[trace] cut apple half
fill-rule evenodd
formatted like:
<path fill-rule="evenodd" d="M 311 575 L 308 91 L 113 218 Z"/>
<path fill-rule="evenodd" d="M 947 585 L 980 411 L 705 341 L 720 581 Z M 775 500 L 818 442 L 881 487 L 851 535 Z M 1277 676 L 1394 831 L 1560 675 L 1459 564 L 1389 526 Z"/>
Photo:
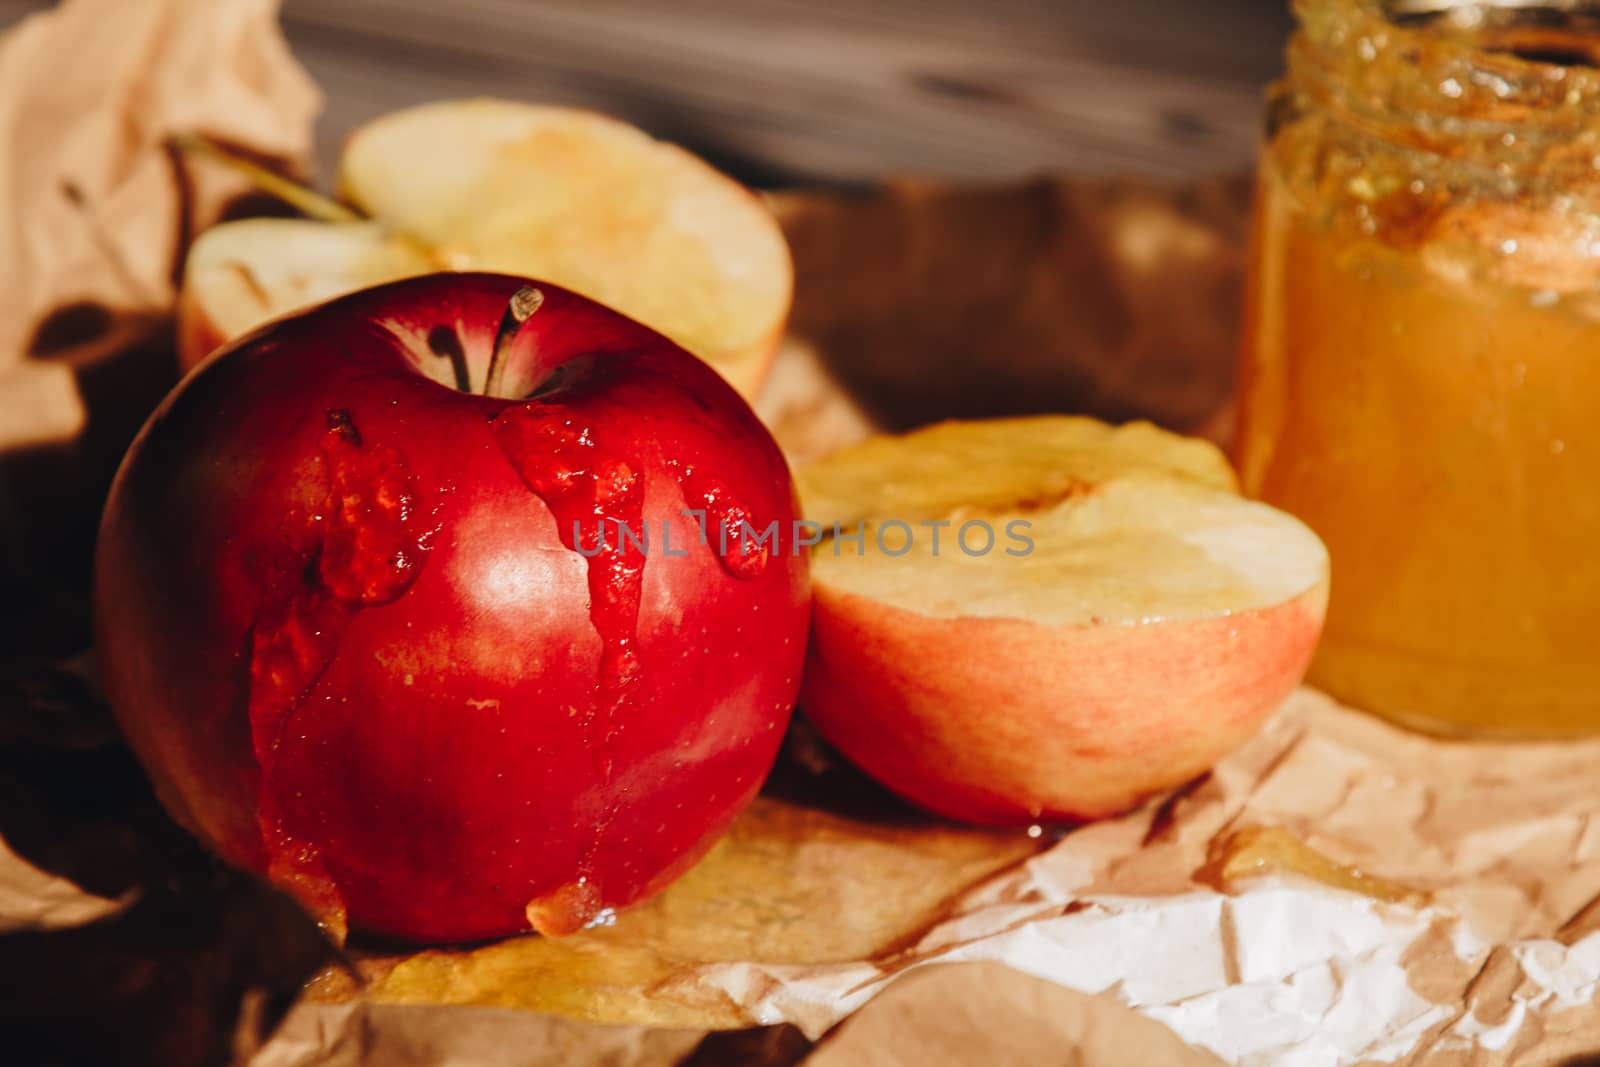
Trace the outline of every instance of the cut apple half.
<path fill-rule="evenodd" d="M 802 471 L 807 515 L 827 532 L 813 552 L 814 626 L 800 705 L 826 739 L 883 784 L 931 811 L 965 821 L 994 824 L 1097 818 L 1118 813 L 1200 774 L 1256 730 L 1300 682 L 1320 634 L 1328 590 L 1328 557 L 1319 539 L 1296 518 L 1234 495 L 1211 447 L 1142 424 L 1115 429 L 1086 419 L 1041 419 L 946 425 L 904 437 L 873 439 Z"/>
<path fill-rule="evenodd" d="M 1066 495 L 1084 483 L 1095 483 L 1121 472 L 1145 469 L 1191 480 L 1222 490 L 1237 492 L 1236 476 L 1221 450 L 1205 440 L 1178 436 L 1143 421 L 1114 426 L 1088 417 L 1045 415 L 940 423 L 899 436 L 872 436 L 800 471 L 798 481 L 807 514 L 813 518 L 852 523 L 878 514 L 909 521 L 945 516 L 956 511 L 1041 504 Z"/>
<path fill-rule="evenodd" d="M 359 222 L 265 219 L 225 223 L 202 234 L 190 251 L 180 301 L 180 355 L 185 368 L 195 365 L 217 346 L 277 316 L 369 285 L 442 269 L 499 271 L 538 279 L 588 295 L 661 332 L 711 364 L 748 398 L 758 389 L 784 329 L 794 278 L 787 246 L 775 220 L 755 195 L 691 154 L 617 120 L 583 110 L 477 99 L 430 104 L 390 114 L 356 130 L 346 145 L 337 177 L 340 197 L 371 219 Z"/>
<path fill-rule="evenodd" d="M 436 270 L 427 254 L 410 242 L 392 236 L 384 225 L 372 221 L 338 224 L 298 219 L 261 218 L 224 223 L 201 234 L 190 249 L 180 298 L 179 349 L 184 368 L 192 367 L 221 344 L 289 311 L 308 307 L 372 285 Z"/>

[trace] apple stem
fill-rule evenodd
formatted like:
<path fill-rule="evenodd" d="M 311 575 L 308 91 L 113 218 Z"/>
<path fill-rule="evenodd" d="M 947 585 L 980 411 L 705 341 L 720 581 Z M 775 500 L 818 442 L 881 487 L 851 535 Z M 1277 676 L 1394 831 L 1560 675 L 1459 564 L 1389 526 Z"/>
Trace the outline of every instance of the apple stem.
<path fill-rule="evenodd" d="M 310 218 L 328 222 L 355 222 L 364 220 L 364 216 L 342 203 L 268 169 L 200 134 L 194 133 L 179 133 L 172 138 L 172 144 L 180 151 L 210 159 L 235 171 L 260 190 L 286 203 Z"/>
<path fill-rule="evenodd" d="M 498 396 L 506 357 L 512 343 L 526 321 L 542 306 L 544 295 L 540 290 L 524 285 L 513 293 L 498 327 L 484 384 L 483 396 Z"/>

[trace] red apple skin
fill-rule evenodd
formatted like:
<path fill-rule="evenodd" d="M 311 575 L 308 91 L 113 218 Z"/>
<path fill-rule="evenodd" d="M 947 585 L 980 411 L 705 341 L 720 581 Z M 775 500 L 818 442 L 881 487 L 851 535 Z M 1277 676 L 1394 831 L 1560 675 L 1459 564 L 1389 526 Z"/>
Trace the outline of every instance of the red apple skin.
<path fill-rule="evenodd" d="M 810 608 L 806 559 L 787 549 L 722 562 L 714 544 L 718 513 L 791 530 L 797 507 L 786 461 L 746 404 L 711 369 L 658 334 L 589 300 L 552 286 L 494 274 L 421 276 L 368 290 L 269 324 L 208 361 L 169 396 L 128 452 L 105 509 L 96 559 L 96 646 L 107 692 L 122 727 L 172 813 L 224 858 L 282 882 L 331 922 L 420 941 L 465 940 L 536 929 L 559 934 L 658 891 L 702 854 L 755 794 L 773 761 L 798 688 Z M 457 336 L 478 385 L 509 297 L 529 283 L 545 298 L 510 346 L 505 381 L 520 398 L 560 366 L 549 392 L 531 400 L 483 397 L 443 386 L 418 370 L 448 378 L 449 361 L 426 350 L 430 330 Z M 654 539 L 648 561 L 632 547 L 590 561 L 563 543 L 553 511 L 624 515 L 630 506 Z M 712 544 L 700 543 L 698 520 L 681 512 L 711 504 Z M 671 557 L 657 540 L 671 527 Z"/>
<path fill-rule="evenodd" d="M 1009 618 L 934 618 L 817 583 L 801 709 L 831 745 L 886 786 L 927 811 L 979 825 L 1022 825 L 1042 821 L 1082 821 L 1118 814 L 1203 772 L 1248 737 L 1281 705 L 1302 678 L 1320 634 L 1326 600 L 1325 583 L 1280 605 L 1223 616 L 1132 625 L 1056 626 Z"/>

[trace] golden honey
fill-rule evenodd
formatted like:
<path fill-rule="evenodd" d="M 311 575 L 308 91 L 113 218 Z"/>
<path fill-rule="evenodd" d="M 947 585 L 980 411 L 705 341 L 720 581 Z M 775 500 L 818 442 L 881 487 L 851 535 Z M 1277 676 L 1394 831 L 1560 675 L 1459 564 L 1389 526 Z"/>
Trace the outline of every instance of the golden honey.
<path fill-rule="evenodd" d="M 1600 68 L 1600 26 L 1579 12 L 1490 5 L 1380 3 L 1376 0 L 1299 0 L 1286 78 L 1270 92 L 1267 140 L 1260 166 L 1242 362 L 1237 462 L 1245 490 L 1305 519 L 1327 542 L 1334 566 L 1329 619 L 1311 680 L 1342 700 L 1432 732 L 1475 736 L 1558 737 L 1600 732 Z"/>
<path fill-rule="evenodd" d="M 1287 876 L 1313 881 L 1334 889 L 1360 894 L 1378 901 L 1420 907 L 1427 903 L 1427 895 L 1411 887 L 1376 876 L 1357 867 L 1340 863 L 1310 845 L 1286 828 L 1279 826 L 1246 826 L 1216 838 L 1208 850 L 1207 862 L 1197 873 L 1197 879 L 1227 893 L 1238 893 L 1252 881 Z"/>

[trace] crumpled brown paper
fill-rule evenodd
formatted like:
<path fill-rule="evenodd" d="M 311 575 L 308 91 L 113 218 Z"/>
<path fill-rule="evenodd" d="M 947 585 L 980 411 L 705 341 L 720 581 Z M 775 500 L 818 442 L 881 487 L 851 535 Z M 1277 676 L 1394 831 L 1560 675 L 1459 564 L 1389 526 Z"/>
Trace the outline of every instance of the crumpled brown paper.
<path fill-rule="evenodd" d="M 1237 1064 L 1408 1063 L 1541 1063 L 1600 1046 L 1600 932 L 1587 909 L 1600 890 L 1600 792 L 1592 784 L 1600 742 L 1526 746 L 1447 743 L 1408 734 L 1303 690 L 1262 733 L 1197 786 L 1162 805 L 1077 830 L 1046 853 L 976 889 L 918 944 L 892 959 L 828 968 L 719 967 L 701 973 L 763 1022 L 790 1020 L 816 1034 L 873 995 L 890 974 L 932 961 L 991 959 L 1084 991 L 1109 995 Z M 1413 887 L 1427 898 L 1421 907 L 1390 904 L 1276 871 L 1223 890 L 1202 881 L 1213 842 L 1244 826 L 1282 826 L 1331 858 Z"/>
<path fill-rule="evenodd" d="M 1222 1061 L 1179 1040 L 1165 1028 L 1105 999 L 1084 995 L 995 963 L 926 966 L 896 981 L 841 1026 L 836 1034 L 804 1061 L 807 1067 L 912 1067 L 960 1061 L 972 1049 L 971 1034 L 985 1034 L 988 1043 L 981 1053 L 984 1067 L 1036 1067 L 1043 1064 L 1083 1067 L 1117 1063 L 1145 1067 L 1220 1067 Z"/>
<path fill-rule="evenodd" d="M 214 165 L 183 159 L 167 145 L 174 132 L 201 130 L 282 169 L 304 171 L 320 95 L 289 54 L 276 22 L 277 0 L 66 0 L 57 7 L 24 19 L 0 37 L 0 397 L 0 597 L 31 604 L 26 621 L 0 616 L 0 644 L 70 652 L 87 629 L 87 564 L 100 502 L 125 446 L 177 376 L 171 322 L 178 273 L 187 244 L 201 228 L 251 199 L 238 176 Z"/>
<path fill-rule="evenodd" d="M 0 934 L 75 927 L 112 916 L 125 906 L 126 901 L 102 898 L 86 892 L 70 880 L 41 870 L 11 850 L 4 841 L 0 839 Z"/>
<path fill-rule="evenodd" d="M 700 977 L 707 966 L 810 966 L 890 957 L 942 919 L 951 901 L 985 878 L 1037 851 L 1037 843 L 1019 831 L 986 831 L 942 825 L 886 802 L 869 815 L 853 817 L 820 810 L 836 780 L 846 776 L 842 768 L 805 789 L 803 802 L 769 795 L 759 798 L 705 860 L 658 898 L 622 912 L 606 925 L 558 939 L 524 936 L 466 948 L 400 952 L 347 945 L 363 987 L 342 967 L 331 967 L 308 988 L 313 1001 L 342 1001 L 358 995 L 381 1002 L 478 1004 L 539 1010 L 598 1021 L 685 1028 L 735 1028 L 756 1023 L 738 997 Z M 791 756 L 777 776 L 795 776 Z"/>
<path fill-rule="evenodd" d="M 362 1003 L 295 1013 L 273 1044 L 250 1067 L 301 1067 L 379 1063 L 387 1067 L 430 1067 L 442 1063 L 546 1063 L 572 1067 L 642 1067 L 676 1062 L 686 1067 L 910 1067 L 969 1062 L 979 1050 L 987 1067 L 1099 1067 L 1110 1064 L 1144 1067 L 1219 1067 L 1224 1061 L 1184 1043 L 1167 1029 L 1106 998 L 1088 996 L 992 962 L 923 967 L 891 984 L 815 1049 L 792 1029 L 777 1028 L 701 1038 L 699 1033 L 576 1024 L 549 1015 L 532 1021 L 526 1014 L 479 1008 L 435 1009 Z"/>
<path fill-rule="evenodd" d="M 1229 1063 L 1249 1066 L 1352 1063 L 1553 1065 L 1600 1047 L 1600 906 L 1600 791 L 1592 787 L 1600 741 L 1554 745 L 1461 744 L 1411 735 L 1302 689 L 1266 729 L 1197 784 L 1139 812 L 1074 830 L 1048 849 L 973 886 L 921 935 L 896 951 L 824 964 L 751 960 L 712 962 L 673 975 L 661 995 L 719 995 L 745 1024 L 792 1023 L 815 1039 L 871 1001 L 896 978 L 932 964 L 987 960 L 1120 1003 Z M 1414 903 L 1394 903 L 1331 887 L 1270 863 L 1230 885 L 1210 884 L 1216 846 L 1255 826 L 1280 828 L 1330 860 L 1411 889 Z M 985 1058 L 1015 1035 L 979 1028 L 951 1038 L 952 1063 Z M 471 987 L 458 973 L 440 981 L 440 996 L 470 1003 L 500 1003 L 510 987 Z M 990 981 L 977 974 L 950 978 L 976 997 Z M 1094 1064 L 1126 1064 L 1114 1041 Z M 308 1004 L 298 1025 L 332 1009 Z M 388 1000 L 394 993 L 380 981 L 367 995 Z M 262 1067 L 323 1061 L 262 1059 Z M 853 869 L 840 869 L 841 885 L 860 880 Z M 831 916 L 812 913 L 805 920 L 825 927 Z"/>
<path fill-rule="evenodd" d="M 165 145 L 172 133 L 202 130 L 271 159 L 304 165 L 320 95 L 286 50 L 276 23 L 277 0 L 139 0 L 66 0 L 58 8 L 26 18 L 0 42 L 0 130 L 4 130 L 4 167 L 0 167 L 0 292 L 6 293 L 6 314 L 0 318 L 0 393 L 30 400 L 9 405 L 0 426 L 0 449 L 61 440 L 79 431 L 85 415 L 73 384 L 73 365 L 114 352 L 170 312 L 181 255 L 194 233 L 215 219 L 229 199 L 244 190 L 237 177 L 216 169 L 185 166 Z"/>

